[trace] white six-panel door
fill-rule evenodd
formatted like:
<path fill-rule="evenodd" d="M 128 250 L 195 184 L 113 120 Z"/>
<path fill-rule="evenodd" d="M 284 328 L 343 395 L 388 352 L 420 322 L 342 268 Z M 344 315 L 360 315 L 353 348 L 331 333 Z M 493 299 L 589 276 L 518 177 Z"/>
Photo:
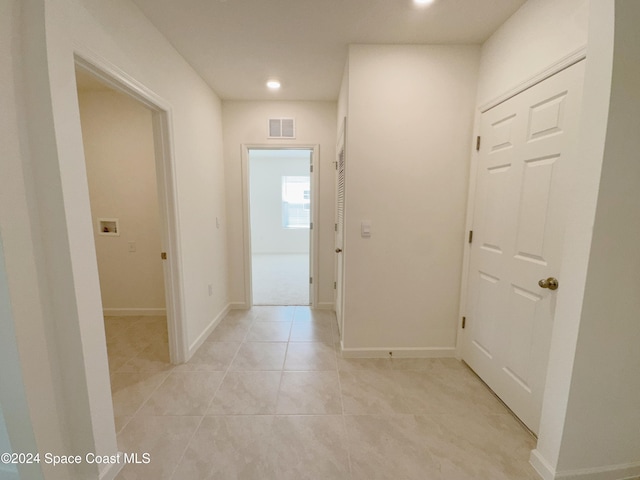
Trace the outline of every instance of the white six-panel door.
<path fill-rule="evenodd" d="M 562 280 L 559 276 L 565 224 L 567 220 L 566 201 L 572 181 L 579 179 L 579 160 L 574 154 L 582 92 L 584 65 L 583 60 L 482 114 L 481 123 L 481 146 L 479 150 L 468 286 L 467 320 L 463 340 L 463 358 L 533 432 L 537 432 L 539 422 L 556 298 L 562 290 Z M 538 281 L 556 277 L 560 287 L 556 290 L 541 287 Z"/>

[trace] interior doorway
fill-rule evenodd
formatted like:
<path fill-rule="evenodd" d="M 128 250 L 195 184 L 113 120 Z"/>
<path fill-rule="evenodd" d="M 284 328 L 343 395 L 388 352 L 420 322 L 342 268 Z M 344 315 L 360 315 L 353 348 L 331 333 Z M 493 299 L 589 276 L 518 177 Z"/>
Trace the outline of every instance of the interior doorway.
<path fill-rule="evenodd" d="M 75 55 L 76 72 L 85 74 L 85 79 L 101 84 L 146 108 L 151 115 L 152 133 L 154 149 L 155 177 L 157 204 L 157 211 L 159 215 L 161 252 L 155 252 L 158 257 L 162 256 L 162 273 L 165 291 L 166 326 L 168 341 L 169 359 L 172 364 L 179 364 L 185 362 L 187 350 L 183 306 L 180 242 L 178 226 L 179 220 L 176 198 L 176 184 L 171 133 L 171 107 L 167 102 L 120 70 L 85 52 Z M 119 176 L 119 181 L 127 181 L 127 168 Z M 113 221 L 111 217 L 102 218 L 105 222 Z M 122 228 L 118 221 L 114 228 Z M 132 248 L 127 240 L 126 249 Z"/>
<path fill-rule="evenodd" d="M 124 427 L 135 411 L 123 394 L 132 385 L 141 385 L 157 372 L 182 361 L 178 330 L 170 271 L 167 267 L 167 197 L 164 182 L 166 168 L 161 126 L 156 112 L 136 97 L 115 89 L 82 67 L 76 66 L 76 76 L 87 180 L 102 303 L 116 432 Z"/>
<path fill-rule="evenodd" d="M 247 174 L 250 246 L 251 305 L 311 305 L 313 301 L 313 191 L 313 170 L 314 148 L 248 148 L 247 153 Z"/>

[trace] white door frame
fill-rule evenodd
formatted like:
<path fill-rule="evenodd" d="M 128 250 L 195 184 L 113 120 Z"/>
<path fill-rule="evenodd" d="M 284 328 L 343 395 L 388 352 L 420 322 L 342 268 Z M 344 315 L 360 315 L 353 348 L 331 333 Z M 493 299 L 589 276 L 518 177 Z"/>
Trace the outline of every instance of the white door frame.
<path fill-rule="evenodd" d="M 244 289 L 245 293 L 244 302 L 246 308 L 251 308 L 253 304 L 252 279 L 252 262 L 250 208 L 249 156 L 251 150 L 308 150 L 312 152 L 311 191 L 311 222 L 313 226 L 310 232 L 310 249 L 309 253 L 310 261 L 310 276 L 313 280 L 310 286 L 310 308 L 316 308 L 318 300 L 318 251 L 317 246 L 319 241 L 318 208 L 317 198 L 318 190 L 318 171 L 320 163 L 320 149 L 319 144 L 279 144 L 275 145 L 265 144 L 242 144 L 242 197 L 243 225 Z"/>
<path fill-rule="evenodd" d="M 183 279 L 179 230 L 179 214 L 177 206 L 177 189 L 173 148 L 172 111 L 170 104 L 115 66 L 91 53 L 76 49 L 74 56 L 76 66 L 98 78 L 113 89 L 135 100 L 151 110 L 152 116 L 158 196 L 163 251 L 167 253 L 167 259 L 163 264 L 170 360 L 173 365 L 186 362 L 188 350 L 183 300 Z"/>
<path fill-rule="evenodd" d="M 483 113 L 519 94 L 565 69 L 585 59 L 587 55 L 587 47 L 583 46 L 567 55 L 498 97 L 481 105 L 477 108 L 474 123 L 473 145 L 471 155 L 467 209 L 465 228 L 464 251 L 459 308 L 459 318 L 456 343 L 456 357 L 462 360 L 462 341 L 464 333 L 462 318 L 467 316 L 467 303 L 470 257 L 471 250 L 467 235 L 472 229 L 475 207 L 475 195 L 477 180 L 478 168 L 476 144 L 475 140 L 479 134 L 481 117 Z"/>

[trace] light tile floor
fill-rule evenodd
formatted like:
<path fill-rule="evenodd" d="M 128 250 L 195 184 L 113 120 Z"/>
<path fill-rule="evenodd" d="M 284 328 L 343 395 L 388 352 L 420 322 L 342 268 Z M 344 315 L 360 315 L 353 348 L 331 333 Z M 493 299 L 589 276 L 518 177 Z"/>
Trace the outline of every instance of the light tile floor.
<path fill-rule="evenodd" d="M 369 479 L 430 480 L 514 480 L 539 478 L 527 462 L 535 441 L 465 365 L 454 359 L 343 359 L 339 352 L 338 333 L 334 313 L 301 307 L 255 307 L 249 311 L 231 311 L 188 363 L 176 367 L 169 364 L 165 317 L 105 318 L 118 444 L 121 451 L 151 454 L 149 465 L 127 465 L 117 479 L 234 480 Z"/>

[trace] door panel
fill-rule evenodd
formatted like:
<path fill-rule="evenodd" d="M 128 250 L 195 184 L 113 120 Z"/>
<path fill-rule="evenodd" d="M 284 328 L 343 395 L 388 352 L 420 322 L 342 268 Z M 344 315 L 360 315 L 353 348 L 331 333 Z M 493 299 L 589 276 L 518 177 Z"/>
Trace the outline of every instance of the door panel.
<path fill-rule="evenodd" d="M 484 113 L 481 119 L 482 146 L 477 158 L 478 167 L 473 225 L 474 237 L 471 248 L 466 329 L 463 340 L 463 358 L 534 433 L 538 428 L 554 311 L 556 291 L 540 288 L 538 280 L 559 276 L 566 211 L 564 204 L 565 191 L 578 174 L 578 164 L 572 152 L 576 137 L 582 92 L 584 62 L 580 62 Z"/>

